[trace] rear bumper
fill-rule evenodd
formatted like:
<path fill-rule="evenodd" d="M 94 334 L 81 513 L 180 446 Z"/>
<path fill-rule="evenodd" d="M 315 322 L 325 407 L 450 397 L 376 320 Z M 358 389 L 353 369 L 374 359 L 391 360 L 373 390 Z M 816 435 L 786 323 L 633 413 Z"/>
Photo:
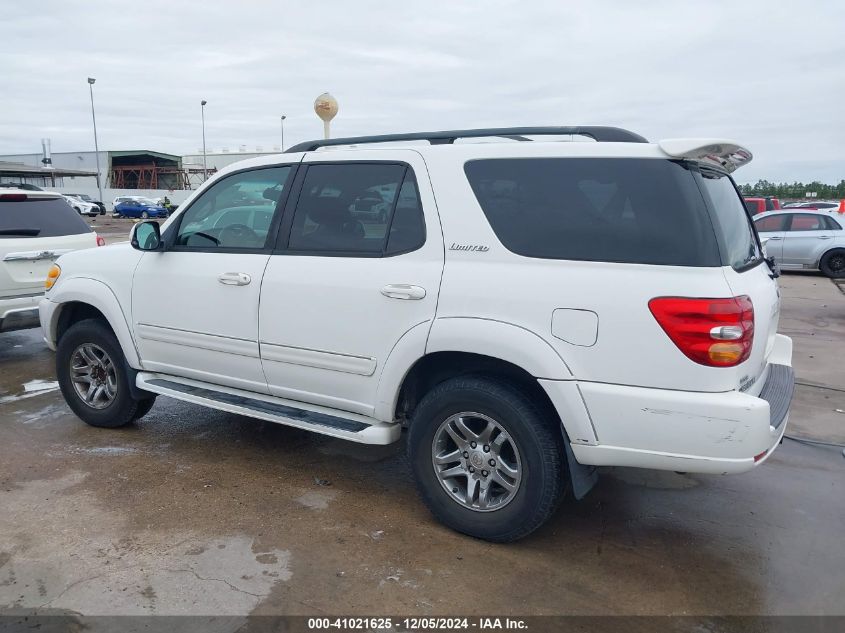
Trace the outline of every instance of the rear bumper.
<path fill-rule="evenodd" d="M 717 393 L 686 392 L 581 382 L 579 388 L 595 431 L 596 443 L 571 443 L 575 458 L 582 464 L 602 466 L 626 466 L 677 471 L 722 474 L 745 472 L 764 462 L 779 443 L 786 429 L 794 386 L 794 375 L 791 365 L 791 340 L 778 335 L 777 352 L 770 357 L 779 361 L 768 365 L 763 386 L 758 396 L 736 391 Z"/>
<path fill-rule="evenodd" d="M 40 293 L 0 299 L 0 332 L 38 327 L 39 323 L 38 303 L 43 296 L 43 292 Z"/>

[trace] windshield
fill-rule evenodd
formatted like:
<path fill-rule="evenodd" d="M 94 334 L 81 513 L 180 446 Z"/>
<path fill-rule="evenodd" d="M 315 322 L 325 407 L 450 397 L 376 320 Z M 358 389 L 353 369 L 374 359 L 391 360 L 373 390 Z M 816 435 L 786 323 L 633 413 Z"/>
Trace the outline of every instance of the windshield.
<path fill-rule="evenodd" d="M 157 204 L 154 200 L 147 198 L 140 197 L 135 199 L 138 202 L 145 205 L 156 206 L 157 206 Z"/>
<path fill-rule="evenodd" d="M 698 178 L 704 196 L 710 209 L 722 253 L 723 263 L 739 270 L 761 261 L 762 255 L 745 206 L 730 177 L 723 173 L 711 170 L 702 169 Z"/>

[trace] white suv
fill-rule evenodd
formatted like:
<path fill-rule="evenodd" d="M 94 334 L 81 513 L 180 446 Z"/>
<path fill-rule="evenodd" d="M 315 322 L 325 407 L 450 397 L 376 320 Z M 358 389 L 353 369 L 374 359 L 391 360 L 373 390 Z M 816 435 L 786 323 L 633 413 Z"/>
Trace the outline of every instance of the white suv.
<path fill-rule="evenodd" d="M 461 532 L 499 542 L 523 537 L 547 520 L 568 488 L 580 499 L 596 480 L 595 466 L 614 465 L 716 474 L 744 472 L 766 460 L 783 436 L 793 388 L 791 339 L 776 334 L 780 301 L 774 266 L 765 257 L 740 195 L 728 173 L 752 158 L 748 151 L 728 140 L 677 139 L 651 144 L 638 135 L 614 127 L 469 130 L 320 141 L 298 145 L 284 154 L 240 162 L 218 172 L 161 227 L 149 221 L 134 226 L 130 243 L 63 256 L 56 269 L 57 281 L 41 304 L 41 321 L 47 343 L 57 351 L 57 373 L 66 401 L 78 416 L 94 426 L 119 427 L 147 413 L 157 394 L 359 442 L 381 444 L 397 441 L 406 426 L 410 461 L 422 498 L 439 520 Z M 355 202 L 375 190 L 390 200 L 385 217 L 356 218 Z M 576 135 L 582 142 L 528 141 L 543 135 Z M 507 137 L 491 143 L 453 143 L 471 137 Z"/>
<path fill-rule="evenodd" d="M 59 193 L 9 188 L 0 188 L 0 332 L 39 326 L 38 303 L 44 295 L 45 277 L 54 261 L 63 254 L 80 249 L 92 248 L 105 243 L 66 201 Z"/>

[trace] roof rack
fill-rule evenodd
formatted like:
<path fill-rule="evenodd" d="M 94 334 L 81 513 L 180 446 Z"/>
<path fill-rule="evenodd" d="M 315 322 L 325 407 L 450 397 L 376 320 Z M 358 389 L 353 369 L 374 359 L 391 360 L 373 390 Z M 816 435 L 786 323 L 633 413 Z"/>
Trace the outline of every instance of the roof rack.
<path fill-rule="evenodd" d="M 648 143 L 647 139 L 633 132 L 618 127 L 590 126 L 548 126 L 544 127 L 526 127 L 490 128 L 378 135 L 317 140 L 300 143 L 287 149 L 284 153 L 294 153 L 312 151 L 322 147 L 417 140 L 425 140 L 433 144 L 452 144 L 458 138 L 501 137 L 522 141 L 531 141 L 524 136 L 533 135 L 575 135 L 591 137 L 598 142 L 617 142 Z"/>

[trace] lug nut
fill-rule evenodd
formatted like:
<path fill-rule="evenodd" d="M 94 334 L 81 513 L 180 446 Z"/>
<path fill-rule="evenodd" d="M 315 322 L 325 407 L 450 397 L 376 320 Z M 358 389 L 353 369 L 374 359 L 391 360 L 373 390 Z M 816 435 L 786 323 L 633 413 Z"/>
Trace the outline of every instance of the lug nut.
<path fill-rule="evenodd" d="M 489 452 L 490 450 L 490 446 L 485 444 L 483 447 L 483 451 L 485 452 Z"/>
<path fill-rule="evenodd" d="M 482 470 L 482 475 L 483 477 L 487 477 L 489 473 L 488 472 L 487 470 Z"/>
<path fill-rule="evenodd" d="M 473 448 L 473 449 L 477 447 L 477 443 L 473 441 L 470 444 L 471 448 Z"/>
<path fill-rule="evenodd" d="M 491 467 L 495 467 L 496 464 L 495 460 L 491 459 L 490 458 L 489 462 L 488 462 Z"/>
<path fill-rule="evenodd" d="M 463 457 L 466 458 L 470 457 L 469 456 L 469 453 L 466 451 L 463 452 Z"/>
<path fill-rule="evenodd" d="M 469 467 L 469 471 L 470 473 L 474 473 L 475 472 L 475 468 L 473 467 Z"/>

